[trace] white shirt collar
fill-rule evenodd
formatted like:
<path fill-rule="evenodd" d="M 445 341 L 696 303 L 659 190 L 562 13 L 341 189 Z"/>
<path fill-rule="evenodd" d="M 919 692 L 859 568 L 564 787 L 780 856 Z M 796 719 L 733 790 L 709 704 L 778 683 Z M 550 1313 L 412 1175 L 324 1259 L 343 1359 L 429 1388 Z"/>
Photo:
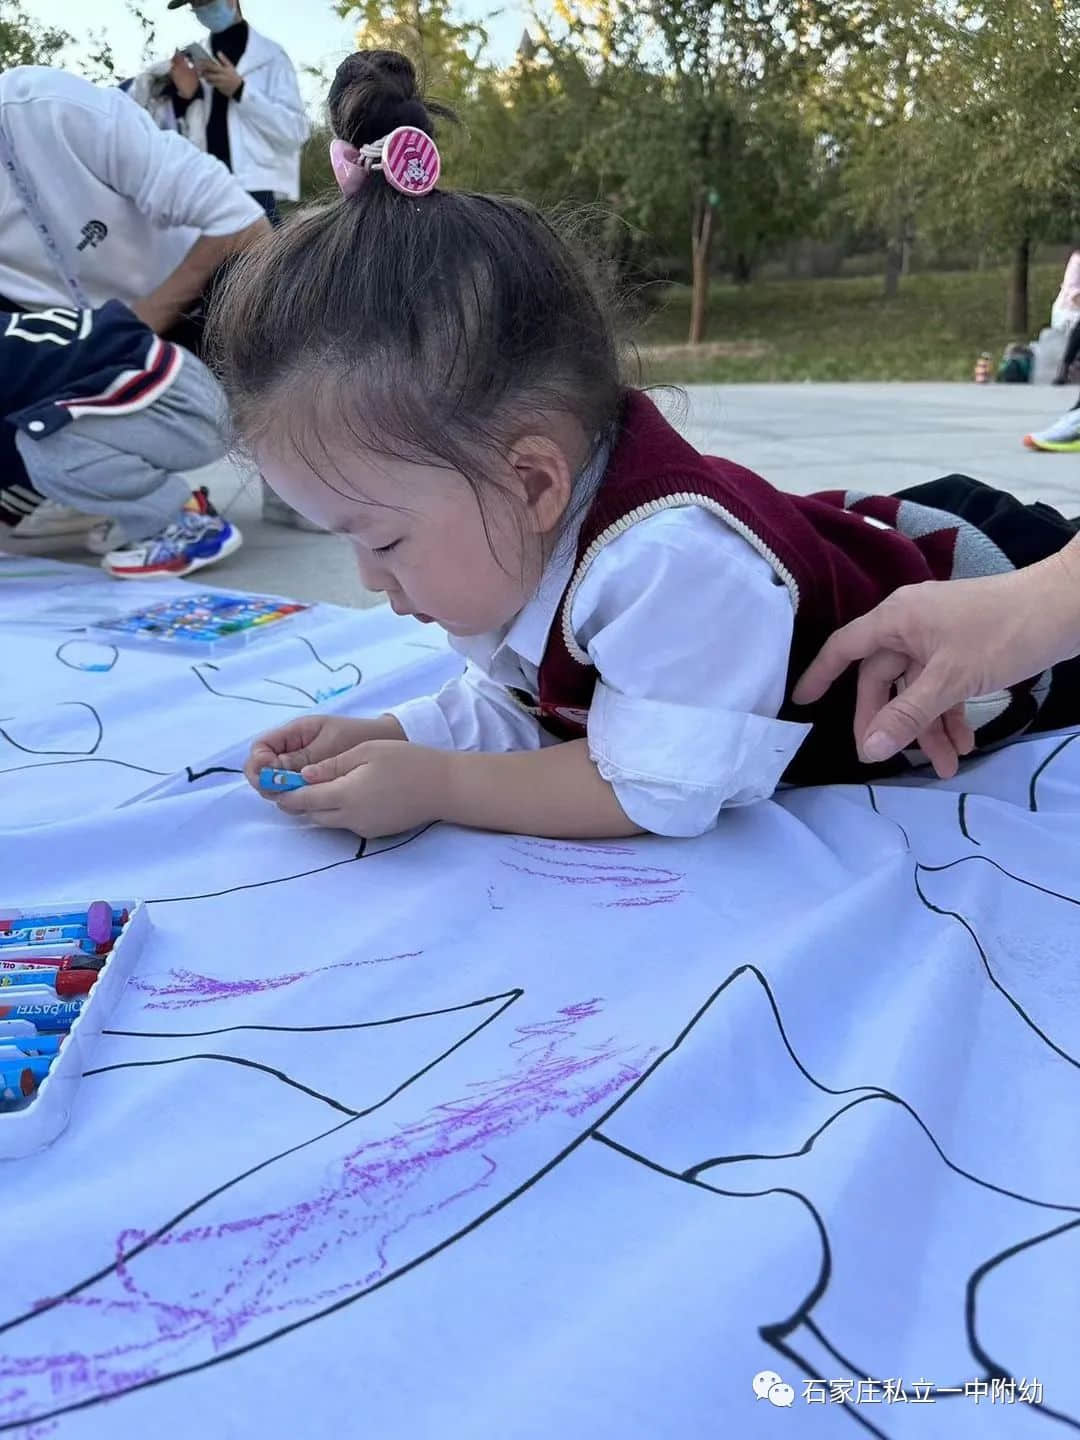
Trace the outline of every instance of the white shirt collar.
<path fill-rule="evenodd" d="M 535 593 L 506 626 L 499 630 L 472 636 L 449 637 L 452 648 L 491 674 L 504 652 L 511 652 L 534 668 L 539 666 L 563 595 L 571 579 L 575 565 L 580 532 L 610 459 L 611 444 L 606 440 L 599 443 L 574 485 L 571 514 L 546 565 Z"/>

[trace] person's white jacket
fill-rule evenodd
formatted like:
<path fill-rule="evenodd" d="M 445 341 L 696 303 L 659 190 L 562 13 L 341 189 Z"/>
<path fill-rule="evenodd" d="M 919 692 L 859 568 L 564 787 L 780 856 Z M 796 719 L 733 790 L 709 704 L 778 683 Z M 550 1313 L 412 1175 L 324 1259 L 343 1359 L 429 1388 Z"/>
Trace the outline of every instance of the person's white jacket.
<path fill-rule="evenodd" d="M 293 63 L 283 48 L 249 25 L 247 45 L 236 67 L 245 84 L 239 101 L 230 101 L 227 114 L 231 170 L 247 191 L 273 191 L 277 198 L 294 201 L 299 198 L 300 152 L 310 133 L 310 123 L 303 106 Z M 203 113 L 208 118 L 214 90 L 206 81 L 201 82 Z"/>
<path fill-rule="evenodd" d="M 119 89 L 98 87 L 65 71 L 44 67 L 17 67 L 0 74 L 0 125 L 24 175 L 32 182 L 45 225 L 93 307 L 115 297 L 129 304 L 155 291 L 200 237 L 236 234 L 263 217 L 263 212 L 220 161 L 196 149 L 179 134 L 160 131 L 145 111 Z M 25 306 L 71 304 L 73 299 L 6 170 L 0 166 L 0 293 Z"/>

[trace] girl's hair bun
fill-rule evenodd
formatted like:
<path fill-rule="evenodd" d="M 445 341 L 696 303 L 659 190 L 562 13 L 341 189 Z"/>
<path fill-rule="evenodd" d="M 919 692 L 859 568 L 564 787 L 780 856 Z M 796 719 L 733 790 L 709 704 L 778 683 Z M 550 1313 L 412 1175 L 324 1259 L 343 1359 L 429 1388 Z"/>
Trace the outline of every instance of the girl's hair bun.
<path fill-rule="evenodd" d="M 415 68 L 407 56 L 399 52 L 383 50 L 362 50 L 349 55 L 338 68 L 328 95 L 328 107 L 333 131 L 337 137 L 358 148 L 381 139 L 399 126 L 412 126 L 435 138 L 435 115 L 455 119 L 452 111 L 442 105 L 426 103 L 419 93 Z"/>

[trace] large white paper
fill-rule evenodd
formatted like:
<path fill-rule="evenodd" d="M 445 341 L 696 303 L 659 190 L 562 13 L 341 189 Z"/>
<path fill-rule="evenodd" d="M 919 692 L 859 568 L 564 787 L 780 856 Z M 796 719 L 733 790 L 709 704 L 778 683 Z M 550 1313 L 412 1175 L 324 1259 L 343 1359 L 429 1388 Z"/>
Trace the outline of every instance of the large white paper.
<path fill-rule="evenodd" d="M 1080 1257 L 1080 749 L 1069 736 L 1039 737 L 971 765 L 956 784 L 804 790 L 730 815 L 704 839 L 572 844 L 436 828 L 370 844 L 289 821 L 236 775 L 251 735 L 308 706 L 324 675 L 354 678 L 329 705 L 358 714 L 436 687 L 456 663 L 428 630 L 387 613 L 328 610 L 198 677 L 189 658 L 96 651 L 68 631 L 30 622 L 60 595 L 78 605 L 115 604 L 115 584 L 23 561 L 0 565 L 0 900 L 20 904 L 71 894 L 146 897 L 154 932 L 81 1090 L 69 1130 L 43 1155 L 1 1167 L 0 1432 L 29 1437 L 292 1437 L 299 1434 L 490 1438 L 841 1435 L 1018 1437 L 1080 1427 L 1076 1330 Z M 160 598 L 160 587 L 131 589 L 126 603 Z"/>

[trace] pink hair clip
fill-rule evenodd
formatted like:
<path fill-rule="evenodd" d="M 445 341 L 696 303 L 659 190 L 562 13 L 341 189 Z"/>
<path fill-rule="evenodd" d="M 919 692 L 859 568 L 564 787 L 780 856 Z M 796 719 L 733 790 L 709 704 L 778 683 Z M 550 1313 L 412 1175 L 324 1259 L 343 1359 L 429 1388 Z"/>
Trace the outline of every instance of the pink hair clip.
<path fill-rule="evenodd" d="M 441 172 L 441 160 L 435 142 L 422 131 L 409 125 L 397 128 L 381 140 L 359 148 L 335 138 L 330 145 L 331 165 L 343 195 L 350 196 L 357 192 L 373 170 L 381 170 L 385 178 L 396 190 L 414 197 L 425 195 L 435 188 Z"/>

